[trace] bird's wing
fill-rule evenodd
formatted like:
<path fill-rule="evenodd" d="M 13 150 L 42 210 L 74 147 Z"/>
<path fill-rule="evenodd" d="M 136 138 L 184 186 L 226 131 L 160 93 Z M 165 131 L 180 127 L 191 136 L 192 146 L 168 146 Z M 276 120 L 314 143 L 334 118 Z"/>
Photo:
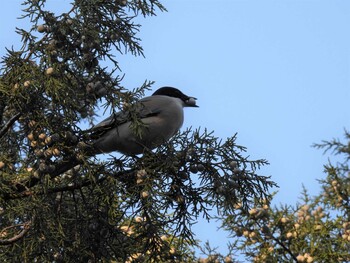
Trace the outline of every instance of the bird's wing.
<path fill-rule="evenodd" d="M 158 96 L 150 96 L 152 97 L 147 97 L 140 100 L 137 104 L 137 108 L 136 113 L 138 118 L 142 119 L 150 117 L 157 116 L 161 111 L 162 107 L 167 106 L 160 103 Z"/>
<path fill-rule="evenodd" d="M 94 126 L 90 129 L 92 131 L 97 130 L 101 130 L 99 129 L 104 128 L 112 126 L 118 123 L 119 124 L 121 124 L 127 121 L 127 115 L 125 112 L 121 111 L 113 114 L 104 120 Z"/>
<path fill-rule="evenodd" d="M 124 123 L 132 120 L 131 112 L 125 111 L 121 111 L 111 115 L 111 116 L 92 127 L 89 131 L 94 135 L 98 136 L 115 127 Z M 160 112 L 160 107 L 154 104 L 151 97 L 146 97 L 135 104 L 135 114 L 136 118 L 142 119 L 153 116 L 157 116 Z"/>

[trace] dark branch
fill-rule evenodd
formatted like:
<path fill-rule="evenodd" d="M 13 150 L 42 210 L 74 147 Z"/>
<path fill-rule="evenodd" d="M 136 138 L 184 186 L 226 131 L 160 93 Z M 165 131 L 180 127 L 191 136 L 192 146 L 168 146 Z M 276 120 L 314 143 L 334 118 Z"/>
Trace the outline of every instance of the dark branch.
<path fill-rule="evenodd" d="M 62 186 L 58 187 L 51 188 L 44 191 L 33 191 L 29 190 L 21 192 L 21 193 L 8 196 L 6 200 L 10 200 L 23 198 L 35 195 L 39 195 L 56 193 L 60 192 L 69 191 L 73 191 L 80 188 L 88 186 L 94 183 L 99 183 L 106 179 L 106 177 L 103 177 L 96 181 L 98 182 L 94 182 L 91 180 L 86 180 L 80 183 L 77 183 L 73 185 Z"/>
<path fill-rule="evenodd" d="M 18 113 L 12 117 L 4 126 L 4 127 L 1 128 L 0 133 L 0 138 L 3 137 L 10 128 L 14 123 L 15 122 L 18 120 L 21 115 L 21 113 Z"/>
<path fill-rule="evenodd" d="M 25 235 L 29 230 L 31 226 L 32 220 L 31 220 L 27 222 L 22 224 L 8 227 L 2 230 L 2 232 L 6 231 L 8 229 L 16 227 L 23 227 L 22 231 L 20 232 L 16 235 L 8 239 L 0 239 L 0 245 L 9 245 L 14 243 L 23 238 Z"/>
<path fill-rule="evenodd" d="M 36 185 L 41 181 L 41 177 L 39 177 L 32 176 L 29 180 L 27 179 L 15 184 L 13 187 L 14 189 L 14 193 L 7 193 L 3 195 L 3 200 L 7 200 L 16 199 L 32 195 L 33 191 L 29 190 Z M 73 157 L 68 160 L 65 160 L 56 166 L 56 169 L 50 174 L 51 178 L 54 178 L 63 173 L 71 169 L 75 166 L 81 163 L 77 158 Z"/>
<path fill-rule="evenodd" d="M 49 194 L 67 191 L 72 191 L 95 184 L 98 184 L 104 181 L 108 177 L 100 177 L 97 181 L 89 180 L 88 179 L 81 182 L 70 185 L 63 186 L 51 188 L 50 189 L 37 191 L 33 190 L 29 190 L 29 188 L 23 185 L 19 184 L 15 186 L 17 187 L 21 186 L 22 188 L 17 190 L 27 189 L 16 193 L 5 195 L 2 199 L 7 201 L 10 200 L 19 199 L 29 197 L 35 195 L 40 195 Z M 128 179 L 125 178 L 130 178 L 128 177 L 136 171 L 133 169 L 125 171 L 120 171 L 115 174 L 114 177 L 119 178 L 120 181 L 124 181 Z M 57 176 L 73 168 L 68 164 L 63 168 L 55 172 Z M 31 187 L 38 183 L 41 180 L 37 178 L 33 178 L 27 183 L 32 185 Z M 34 182 L 34 179 L 38 180 Z"/>

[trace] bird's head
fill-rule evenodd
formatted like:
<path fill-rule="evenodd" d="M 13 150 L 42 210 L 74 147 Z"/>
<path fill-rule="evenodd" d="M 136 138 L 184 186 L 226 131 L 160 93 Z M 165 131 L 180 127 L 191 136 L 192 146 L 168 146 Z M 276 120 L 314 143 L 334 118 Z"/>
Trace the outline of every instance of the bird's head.
<path fill-rule="evenodd" d="M 189 96 L 186 95 L 179 90 L 175 88 L 171 87 L 164 87 L 160 88 L 153 93 L 152 96 L 159 95 L 167 96 L 172 97 L 178 98 L 182 100 L 184 102 L 184 106 L 191 107 L 199 107 L 196 103 L 197 98 Z"/>

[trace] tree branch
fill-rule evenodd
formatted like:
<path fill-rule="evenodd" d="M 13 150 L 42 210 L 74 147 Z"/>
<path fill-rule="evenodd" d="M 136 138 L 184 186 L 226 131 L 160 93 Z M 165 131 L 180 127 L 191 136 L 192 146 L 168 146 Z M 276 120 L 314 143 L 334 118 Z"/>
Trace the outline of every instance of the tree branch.
<path fill-rule="evenodd" d="M 11 200 L 23 198 L 28 197 L 35 195 L 51 194 L 54 193 L 67 191 L 71 191 L 85 187 L 90 185 L 94 182 L 90 180 L 88 180 L 83 181 L 83 182 L 71 185 L 56 187 L 48 189 L 44 191 L 33 191 L 29 190 L 16 194 L 7 196 L 5 200 Z M 102 182 L 102 181 L 106 179 L 105 177 L 99 179 L 96 183 Z"/>
<path fill-rule="evenodd" d="M 291 250 L 286 246 L 285 247 L 284 243 L 277 238 L 272 235 L 271 234 L 272 239 L 278 244 L 292 257 L 295 262 L 298 262 L 298 260 Z"/>
<path fill-rule="evenodd" d="M 51 172 L 50 174 L 51 178 L 54 178 L 63 173 L 71 169 L 75 166 L 81 163 L 76 157 L 72 157 L 72 158 L 63 161 L 57 165 L 55 171 Z M 18 193 L 26 192 L 30 192 L 29 189 L 33 187 L 39 183 L 41 179 L 41 177 L 36 177 L 32 176 L 29 180 L 20 182 L 15 185 L 15 189 L 16 189 Z"/>
<path fill-rule="evenodd" d="M 21 113 L 18 113 L 12 117 L 4 126 L 4 127 L 1 128 L 0 133 L 0 138 L 4 136 L 5 134 L 14 123 L 14 122 L 18 120 L 21 115 Z"/>
<path fill-rule="evenodd" d="M 8 229 L 16 227 L 23 226 L 23 228 L 21 232 L 20 232 L 16 235 L 10 238 L 6 239 L 0 239 L 0 245 L 9 245 L 14 243 L 23 238 L 25 235 L 29 230 L 31 226 L 32 220 L 29 221 L 19 225 L 11 226 L 7 227 L 0 232 L 2 232 L 6 231 Z"/>
<path fill-rule="evenodd" d="M 23 185 L 21 185 L 21 187 L 26 190 L 20 191 L 21 189 L 17 189 L 20 190 L 17 193 L 4 195 L 3 200 L 6 200 L 4 201 L 19 199 L 29 197 L 35 195 L 51 194 L 54 193 L 68 191 L 73 191 L 77 189 L 88 186 L 94 183 L 98 184 L 99 183 L 103 182 L 107 177 L 103 177 L 96 180 L 98 181 L 87 180 L 71 185 L 61 186 L 38 191 L 32 190 L 30 190 Z M 115 177 L 120 179 L 120 181 L 125 181 L 125 177 L 128 178 L 131 174 L 135 172 L 135 171 L 136 170 L 132 169 L 130 170 L 117 172 L 114 176 Z M 55 176 L 57 176 L 68 170 L 73 168 L 67 165 L 64 169 L 57 171 Z M 33 186 L 41 180 L 37 178 L 34 179 L 38 179 L 37 180 L 34 185 L 34 181 L 32 179 L 30 182 Z M 69 167 L 71 168 L 67 169 L 65 169 Z"/>

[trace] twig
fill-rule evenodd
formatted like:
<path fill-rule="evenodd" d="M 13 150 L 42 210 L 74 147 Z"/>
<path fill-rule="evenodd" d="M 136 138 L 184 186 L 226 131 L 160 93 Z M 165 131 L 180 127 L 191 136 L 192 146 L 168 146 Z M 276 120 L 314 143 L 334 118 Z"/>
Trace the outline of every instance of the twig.
<path fill-rule="evenodd" d="M 8 130 L 14 123 L 15 122 L 18 120 L 21 115 L 21 113 L 18 113 L 12 117 L 4 126 L 0 131 L 0 138 L 3 137 Z"/>
<path fill-rule="evenodd" d="M 51 178 L 54 178 L 63 173 L 69 170 L 75 166 L 81 163 L 77 158 L 73 157 L 71 159 L 63 161 L 56 167 L 55 171 L 50 174 Z M 41 178 L 32 176 L 28 181 L 23 181 L 18 183 L 14 185 L 14 187 L 17 193 L 21 193 L 26 192 L 28 193 L 32 191 L 28 190 L 38 184 L 41 180 Z M 2 197 L 4 198 L 4 200 L 14 199 L 10 197 L 12 196 L 10 195 L 6 195 Z"/>
<path fill-rule="evenodd" d="M 298 262 L 298 260 L 291 250 L 286 246 L 277 238 L 271 235 L 272 239 L 278 244 L 292 257 L 295 262 Z"/>
<path fill-rule="evenodd" d="M 6 230 L 6 229 L 15 228 L 13 227 L 23 226 L 23 228 L 21 232 L 14 236 L 10 238 L 6 239 L 0 239 L 0 245 L 8 245 L 12 244 L 16 242 L 25 236 L 25 235 L 29 230 L 31 226 L 32 220 L 29 221 L 19 225 L 12 226 L 6 227 L 6 228 L 2 230 L 2 232 Z"/>
<path fill-rule="evenodd" d="M 16 185 L 17 189 L 17 193 L 12 194 L 7 194 L 2 197 L 5 201 L 19 199 L 29 197 L 35 195 L 51 194 L 54 193 L 68 191 L 73 191 L 93 184 L 97 184 L 103 182 L 108 177 L 102 177 L 96 181 L 90 180 L 86 180 L 76 184 L 56 187 L 38 191 L 39 190 L 29 190 L 28 186 L 32 187 L 40 181 L 40 179 L 36 178 L 32 178 L 32 180 L 28 182 L 28 185 L 26 186 L 21 185 L 21 188 L 19 188 L 19 185 Z M 126 171 L 121 171 L 117 172 L 114 176 L 115 178 L 119 178 L 122 182 L 124 177 L 128 178 L 131 173 L 134 173 L 134 170 L 130 170 Z M 35 181 L 35 183 L 33 179 L 37 180 Z"/>
<path fill-rule="evenodd" d="M 11 200 L 23 198 L 28 197 L 33 195 L 37 195 L 50 194 L 60 192 L 69 191 L 73 191 L 77 189 L 91 185 L 94 182 L 90 180 L 87 180 L 80 183 L 75 184 L 71 185 L 56 187 L 48 189 L 45 191 L 33 191 L 29 190 L 21 192 L 17 194 L 11 195 L 6 196 L 6 200 Z M 104 177 L 99 179 L 96 183 L 102 182 L 102 181 L 106 179 L 106 177 Z"/>

